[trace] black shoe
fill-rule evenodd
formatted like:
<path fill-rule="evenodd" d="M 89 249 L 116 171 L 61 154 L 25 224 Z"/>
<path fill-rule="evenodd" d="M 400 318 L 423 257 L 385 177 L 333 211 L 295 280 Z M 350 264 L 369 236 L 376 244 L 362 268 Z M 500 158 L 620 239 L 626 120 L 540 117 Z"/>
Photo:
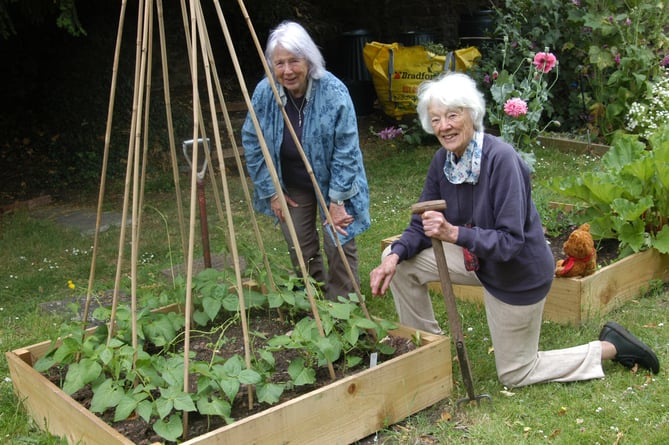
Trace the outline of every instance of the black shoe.
<path fill-rule="evenodd" d="M 600 333 L 599 338 L 600 341 L 607 341 L 611 343 L 616 347 L 617 353 L 613 360 L 618 362 L 628 368 L 632 368 L 635 363 L 650 370 L 656 375 L 659 371 L 659 362 L 657 356 L 649 347 L 619 324 L 610 321 L 605 324 Z"/>

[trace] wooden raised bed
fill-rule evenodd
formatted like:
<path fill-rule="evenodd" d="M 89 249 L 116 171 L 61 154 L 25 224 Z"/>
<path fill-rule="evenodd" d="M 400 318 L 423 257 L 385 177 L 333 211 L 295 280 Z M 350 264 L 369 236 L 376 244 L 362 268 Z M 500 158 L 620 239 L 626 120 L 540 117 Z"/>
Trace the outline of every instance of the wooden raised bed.
<path fill-rule="evenodd" d="M 537 137 L 538 142 L 547 147 L 552 147 L 565 152 L 572 152 L 580 154 L 593 154 L 599 156 L 601 156 L 609 150 L 610 146 L 602 144 L 590 143 L 573 139 L 543 135 Z"/>
<path fill-rule="evenodd" d="M 570 323 L 577 324 L 598 315 L 603 315 L 624 303 L 642 294 L 652 280 L 669 281 L 669 255 L 661 254 L 653 249 L 631 255 L 598 270 L 592 275 L 580 278 L 555 278 L 547 298 L 543 313 L 544 319 L 560 323 Z M 472 286 L 454 285 L 455 296 L 464 301 L 483 303 L 483 292 L 481 286 Z M 394 241 L 398 236 L 382 240 L 382 249 Z M 441 288 L 438 282 L 430 283 L 430 289 L 440 292 Z"/>
<path fill-rule="evenodd" d="M 401 420 L 451 395 L 453 387 L 450 337 L 421 333 L 423 345 L 412 351 L 291 400 L 208 433 L 182 443 L 187 445 L 242 444 L 266 445 L 285 444 L 338 444 L 347 445 Z M 134 443 L 74 400 L 34 369 L 31 365 L 48 351 L 51 342 L 47 341 L 8 352 L 6 356 L 16 396 L 38 427 L 54 435 L 66 438 L 69 444 L 130 445 Z M 401 327 L 392 334 L 408 338 L 416 332 L 412 328 Z"/>

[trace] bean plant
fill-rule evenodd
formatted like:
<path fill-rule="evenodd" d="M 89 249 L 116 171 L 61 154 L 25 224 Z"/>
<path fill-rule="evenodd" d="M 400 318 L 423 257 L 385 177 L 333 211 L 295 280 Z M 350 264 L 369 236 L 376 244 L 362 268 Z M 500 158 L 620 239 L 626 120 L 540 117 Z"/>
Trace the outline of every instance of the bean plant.
<path fill-rule="evenodd" d="M 233 422 L 232 407 L 243 385 L 253 385 L 259 403 L 276 404 L 286 388 L 315 384 L 317 368 L 340 361 L 345 369 L 361 365 L 365 353 L 376 350 L 381 354 L 392 354 L 395 348 L 379 341 L 397 326 L 389 321 L 366 318 L 355 293 L 331 302 L 318 295 L 316 303 L 325 335 L 320 334 L 313 316 L 309 315 L 310 304 L 302 281 L 293 278 L 282 280 L 275 291 L 264 293 L 249 289 L 244 291 L 245 305 L 250 310 L 281 309 L 289 319 L 300 319 L 292 326 L 291 333 L 269 339 L 266 347 L 252 346 L 251 367 L 247 366 L 244 357 L 238 354 L 225 357 L 216 353 L 222 343 L 227 341 L 226 332 L 240 320 L 240 303 L 233 284 L 234 272 L 205 269 L 193 279 L 194 300 L 192 336 L 204 335 L 218 339 L 211 345 L 212 355 L 208 360 L 199 360 L 189 357 L 189 372 L 195 377 L 196 389 L 190 393 L 184 390 L 184 362 L 183 349 L 185 318 L 181 313 L 151 310 L 169 301 L 164 293 L 146 302 L 145 307 L 136 314 L 137 348 L 133 347 L 131 313 L 127 306 L 119 307 L 115 317 L 114 334 L 108 342 L 110 308 L 98 308 L 93 314 L 95 319 L 108 321 L 91 331 L 85 329 L 81 323 L 64 324 L 50 350 L 34 366 L 39 372 L 47 372 L 52 368 L 63 373 L 62 389 L 69 395 L 89 386 L 93 393 L 90 410 L 98 414 L 113 412 L 113 421 L 122 421 L 135 413 L 152 426 L 155 432 L 166 440 L 175 441 L 183 434 L 182 412 L 197 412 L 205 416 L 218 416 L 228 423 Z M 277 378 L 274 354 L 287 348 L 300 351 L 288 366 L 288 380 Z M 184 280 L 178 279 L 172 302 L 183 305 L 185 298 Z"/>

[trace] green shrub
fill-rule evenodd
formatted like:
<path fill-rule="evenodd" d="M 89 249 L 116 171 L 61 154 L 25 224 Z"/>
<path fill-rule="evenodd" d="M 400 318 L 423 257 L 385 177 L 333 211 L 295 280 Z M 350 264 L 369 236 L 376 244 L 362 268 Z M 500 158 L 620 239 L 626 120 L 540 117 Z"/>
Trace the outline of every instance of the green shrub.
<path fill-rule="evenodd" d="M 653 247 L 661 253 L 669 253 L 669 125 L 665 125 L 650 136 L 647 146 L 638 135 L 625 134 L 621 132 L 616 133 L 611 149 L 602 157 L 602 170 L 556 179 L 548 185 L 566 197 L 583 201 L 588 206 L 578 218 L 590 223 L 592 235 L 599 238 L 614 238 L 619 240 L 621 256 Z"/>

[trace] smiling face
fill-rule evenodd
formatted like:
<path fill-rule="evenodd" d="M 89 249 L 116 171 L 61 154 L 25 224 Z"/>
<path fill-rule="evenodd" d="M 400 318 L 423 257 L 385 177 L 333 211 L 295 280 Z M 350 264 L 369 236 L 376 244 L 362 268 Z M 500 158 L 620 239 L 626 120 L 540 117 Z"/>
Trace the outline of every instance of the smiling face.
<path fill-rule="evenodd" d="M 450 108 L 438 103 L 432 103 L 428 108 L 428 112 L 432 128 L 439 141 L 445 149 L 455 154 L 459 157 L 462 156 L 468 145 L 474 137 L 474 125 L 469 113 L 465 109 L 459 108 Z"/>
<path fill-rule="evenodd" d="M 274 52 L 272 59 L 272 63 L 275 76 L 279 84 L 280 84 L 296 98 L 300 98 L 306 93 L 307 85 L 308 65 L 306 60 L 281 47 L 277 47 Z"/>

